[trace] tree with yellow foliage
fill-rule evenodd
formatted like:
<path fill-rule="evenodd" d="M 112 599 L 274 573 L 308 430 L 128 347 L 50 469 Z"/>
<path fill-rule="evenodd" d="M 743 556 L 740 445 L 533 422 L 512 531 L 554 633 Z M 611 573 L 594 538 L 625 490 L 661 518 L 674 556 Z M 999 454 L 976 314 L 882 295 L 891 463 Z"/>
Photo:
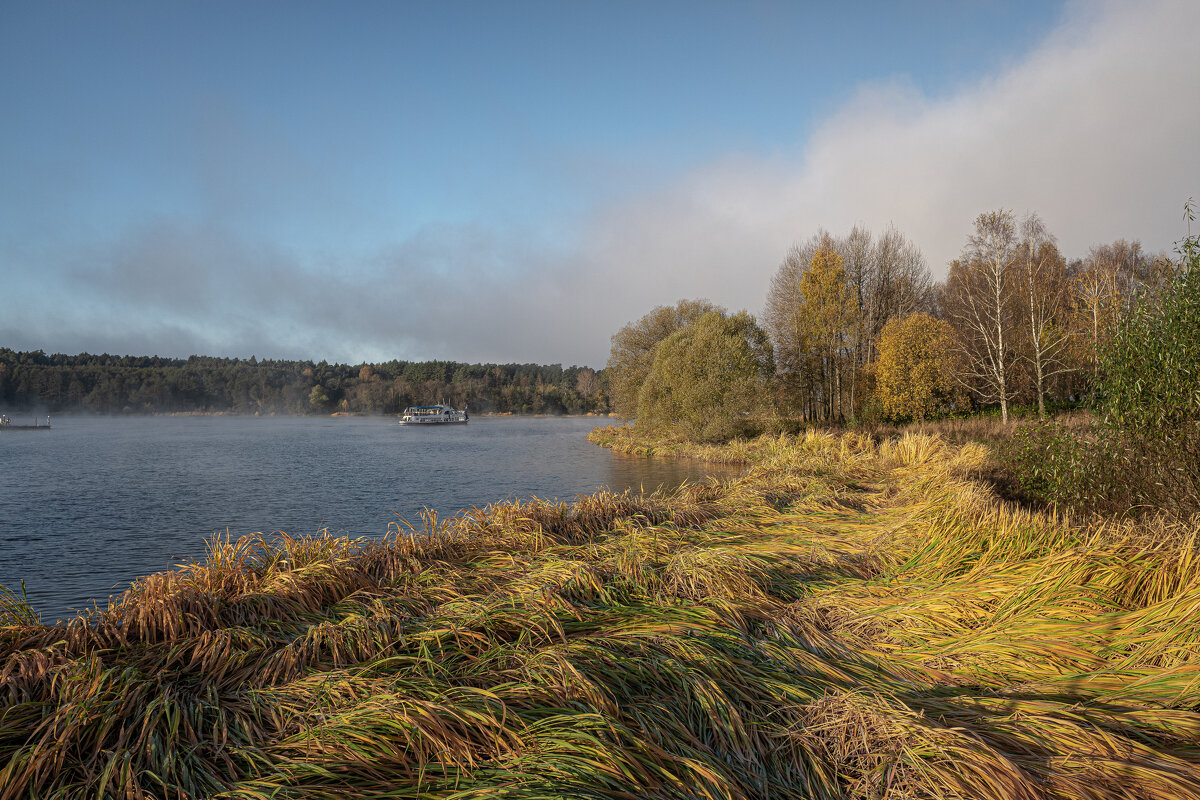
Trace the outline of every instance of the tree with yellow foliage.
<path fill-rule="evenodd" d="M 824 243 L 816 251 L 799 285 L 803 299 L 802 318 L 823 385 L 821 395 L 827 418 L 835 419 L 843 416 L 843 381 L 849 362 L 849 348 L 851 331 L 859 311 L 857 300 L 850 292 L 846 279 L 845 260 L 836 252 L 831 243 Z"/>
<path fill-rule="evenodd" d="M 953 405 L 966 402 L 953 373 L 954 349 L 953 332 L 948 324 L 927 314 L 918 312 L 902 318 L 894 318 L 885 325 L 879 339 L 879 355 L 876 364 L 876 393 L 885 415 L 893 419 L 915 419 L 919 421 L 947 410 Z"/>

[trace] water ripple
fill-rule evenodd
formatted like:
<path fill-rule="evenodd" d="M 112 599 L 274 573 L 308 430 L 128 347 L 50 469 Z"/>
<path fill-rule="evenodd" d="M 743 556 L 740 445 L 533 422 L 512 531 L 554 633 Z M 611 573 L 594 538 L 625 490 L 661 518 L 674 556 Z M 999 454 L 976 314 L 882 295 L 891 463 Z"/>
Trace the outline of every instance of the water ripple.
<path fill-rule="evenodd" d="M 17 588 L 24 579 L 30 601 L 47 621 L 120 593 L 136 578 L 203 555 L 210 535 L 284 531 L 296 536 L 325 529 L 354 536 L 382 536 L 399 517 L 416 522 L 421 508 L 430 507 L 442 515 L 500 500 L 530 497 L 569 499 L 605 486 L 615 489 L 672 485 L 702 477 L 705 468 L 697 464 L 617 457 L 583 439 L 596 422 L 589 419 L 474 418 L 468 427 L 404 429 L 389 418 L 343 418 L 329 419 L 222 417 L 95 418 L 55 416 L 55 430 L 36 436 L 5 436 L 0 442 L 0 467 L 7 479 L 0 481 L 0 584 Z"/>

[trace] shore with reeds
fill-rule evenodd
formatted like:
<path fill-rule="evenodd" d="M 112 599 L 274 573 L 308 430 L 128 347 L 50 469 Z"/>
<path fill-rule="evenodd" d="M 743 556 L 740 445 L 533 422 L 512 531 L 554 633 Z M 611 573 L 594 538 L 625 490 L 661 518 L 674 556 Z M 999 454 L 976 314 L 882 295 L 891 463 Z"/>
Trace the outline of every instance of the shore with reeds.
<path fill-rule="evenodd" d="M 10 597 L 0 617 L 0 798 L 135 797 L 242 798 L 823 798 L 866 797 L 1145 798 L 1200 796 L 1200 579 L 1196 525 L 1070 521 L 1007 506 L 970 478 L 987 456 L 983 447 L 916 435 L 879 443 L 865 436 L 808 434 L 745 445 L 746 475 L 659 495 L 597 493 L 567 504 L 536 501 L 500 504 L 377 539 L 322 538 L 214 541 L 207 561 L 143 579 L 110 608 L 48 627 Z"/>

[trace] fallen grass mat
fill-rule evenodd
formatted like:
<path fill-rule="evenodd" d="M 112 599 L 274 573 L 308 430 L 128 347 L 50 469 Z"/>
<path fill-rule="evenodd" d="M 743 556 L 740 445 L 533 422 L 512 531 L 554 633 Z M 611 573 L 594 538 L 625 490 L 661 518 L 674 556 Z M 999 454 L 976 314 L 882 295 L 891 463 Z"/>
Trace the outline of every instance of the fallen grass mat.
<path fill-rule="evenodd" d="M 1070 521 L 1005 506 L 967 478 L 986 456 L 977 444 L 956 448 L 922 435 L 886 442 L 812 434 L 740 445 L 752 465 L 742 478 L 651 495 L 600 493 L 566 504 L 533 500 L 475 509 L 445 521 L 428 514 L 418 528 L 394 528 L 385 539 L 303 538 L 212 540 L 206 561 L 147 577 L 107 608 L 47 627 L 11 594 L 0 602 L 0 798 L 1133 798 L 1200 797 L 1200 575 L 1196 569 L 1197 525 Z"/>

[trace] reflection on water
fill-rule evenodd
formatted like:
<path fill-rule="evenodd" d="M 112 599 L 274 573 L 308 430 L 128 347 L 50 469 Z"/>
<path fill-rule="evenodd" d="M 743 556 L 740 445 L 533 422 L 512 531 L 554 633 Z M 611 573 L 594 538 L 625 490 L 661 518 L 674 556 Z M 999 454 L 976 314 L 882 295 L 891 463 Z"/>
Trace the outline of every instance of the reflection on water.
<path fill-rule="evenodd" d="M 615 455 L 584 440 L 596 419 L 475 417 L 468 426 L 405 428 L 390 418 L 264 418 L 228 417 L 82 418 L 56 417 L 54 430 L 29 435 L 5 434 L 0 444 L 0 583 L 14 588 L 24 579 L 32 605 L 49 620 L 124 590 L 132 579 L 204 555 L 204 541 L 215 532 L 237 535 L 282 530 L 297 536 L 325 529 L 354 536 L 383 535 L 400 517 L 415 522 L 426 506 L 445 516 L 467 507 L 532 496 L 568 500 L 601 487 L 653 489 L 733 471 L 699 463 Z"/>
<path fill-rule="evenodd" d="M 618 489 L 629 488 L 649 492 L 662 488 L 675 488 L 686 482 L 691 483 L 702 482 L 711 475 L 718 478 L 738 474 L 736 469 L 705 464 L 687 459 L 660 459 L 621 454 L 610 454 L 607 485 Z"/>

